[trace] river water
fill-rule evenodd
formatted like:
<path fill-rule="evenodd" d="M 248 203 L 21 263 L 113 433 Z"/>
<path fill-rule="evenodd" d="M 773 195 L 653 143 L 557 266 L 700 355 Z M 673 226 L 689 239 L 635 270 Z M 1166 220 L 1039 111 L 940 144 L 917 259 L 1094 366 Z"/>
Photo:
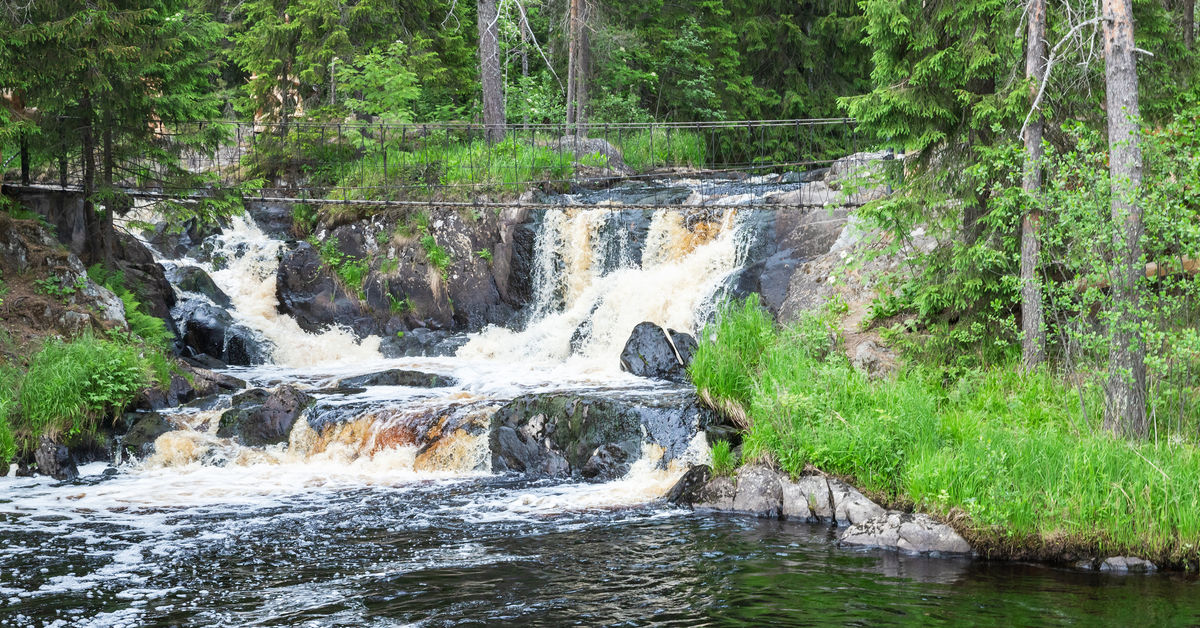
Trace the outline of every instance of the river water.
<path fill-rule="evenodd" d="M 153 457 L 117 468 L 91 463 L 76 482 L 60 483 L 44 478 L 0 477 L 0 625 L 115 626 L 170 625 L 449 625 L 1041 624 L 1200 625 L 1200 597 L 1191 579 L 1166 575 L 1120 577 L 1005 563 L 903 556 L 888 552 L 839 548 L 827 527 L 696 513 L 665 505 L 660 498 L 690 464 L 708 460 L 703 433 L 685 421 L 673 445 L 648 430 L 640 457 L 623 477 L 602 484 L 492 474 L 486 434 L 463 429 L 419 445 L 400 437 L 434 416 L 482 426 L 499 406 L 523 394 L 569 393 L 664 408 L 687 402 L 689 388 L 633 377 L 616 369 L 616 358 L 632 326 L 644 320 L 693 332 L 712 316 L 715 304 L 749 260 L 763 222 L 736 205 L 787 186 L 709 185 L 706 199 L 677 182 L 664 182 L 684 203 L 727 206 L 698 223 L 673 210 L 631 217 L 608 206 L 612 197 L 566 198 L 572 204 L 541 216 L 535 253 L 535 295 L 529 321 L 519 329 L 491 328 L 472 336 L 455 357 L 382 359 L 377 338 L 358 339 L 344 329 L 309 335 L 274 308 L 274 276 L 280 246 L 248 219 L 238 219 L 213 243 L 230 262 L 222 269 L 194 259 L 161 261 L 202 266 L 232 299 L 231 314 L 272 348 L 270 364 L 228 370 L 259 388 L 286 383 L 312 391 L 318 399 L 284 445 L 252 449 L 215 436 L 216 421 L 229 399 L 213 408 L 177 409 L 168 416 L 181 429 L 159 437 Z M 399 367 L 452 377 L 456 383 L 438 389 L 372 385 L 364 392 L 330 392 L 340 378 Z M 629 246 L 633 229 L 642 245 Z"/>

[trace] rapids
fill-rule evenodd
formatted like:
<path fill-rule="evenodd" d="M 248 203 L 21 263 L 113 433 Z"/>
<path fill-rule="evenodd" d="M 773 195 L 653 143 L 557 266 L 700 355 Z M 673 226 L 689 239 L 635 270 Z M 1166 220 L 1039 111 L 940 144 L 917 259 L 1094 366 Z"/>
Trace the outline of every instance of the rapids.
<path fill-rule="evenodd" d="M 844 623 L 1072 622 L 1100 612 L 1138 620 L 1184 616 L 1200 621 L 1199 604 L 1169 577 L 1122 580 L 1039 569 L 836 549 L 825 527 L 697 515 L 664 505 L 660 499 L 690 464 L 707 461 L 709 452 L 697 417 L 675 415 L 657 431 L 644 426 L 640 455 L 623 476 L 603 483 L 537 479 L 492 473 L 486 424 L 499 406 L 523 395 L 567 394 L 615 400 L 654 413 L 669 413 L 694 395 L 688 387 L 622 374 L 616 360 L 632 327 L 643 320 L 697 334 L 732 287 L 764 230 L 761 213 L 738 206 L 801 183 L 660 181 L 638 190 L 608 190 L 561 196 L 537 221 L 532 300 L 519 328 L 490 327 L 472 336 L 454 357 L 383 359 L 378 338 L 357 338 L 346 328 L 311 335 L 275 308 L 275 279 L 282 242 L 268 237 L 250 217 L 238 217 L 206 243 L 222 264 L 190 258 L 159 260 L 167 266 L 200 266 L 233 301 L 228 313 L 269 349 L 269 364 L 226 369 L 255 387 L 296 386 L 317 398 L 283 444 L 245 448 L 215 433 L 228 396 L 214 405 L 163 412 L 177 430 L 159 437 L 152 457 L 116 468 L 88 464 L 77 482 L 57 483 L 46 478 L 0 478 L 0 625 L 253 625 L 639 624 Z M 364 390 L 339 390 L 342 379 L 394 368 L 437 374 L 455 383 L 444 387 L 369 386 Z M 680 207 L 651 213 L 618 207 L 648 194 L 669 195 Z M 1117 582 L 1099 599 L 1093 587 Z M 183 299 L 208 301 L 202 294 L 180 293 Z"/>

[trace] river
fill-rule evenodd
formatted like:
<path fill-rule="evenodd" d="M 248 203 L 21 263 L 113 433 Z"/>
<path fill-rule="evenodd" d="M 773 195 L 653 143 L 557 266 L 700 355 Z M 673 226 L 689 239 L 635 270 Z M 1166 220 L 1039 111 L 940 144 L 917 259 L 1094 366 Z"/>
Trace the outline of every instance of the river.
<path fill-rule="evenodd" d="M 221 268 L 193 259 L 161 259 L 167 265 L 201 265 L 232 300 L 231 314 L 271 348 L 269 364 L 226 370 L 256 387 L 295 385 L 318 398 L 283 445 L 248 448 L 216 435 L 217 420 L 231 400 L 165 413 L 180 429 L 159 437 L 152 457 L 117 467 L 87 464 L 79 481 L 60 483 L 44 478 L 0 477 L 0 625 L 89 626 L 196 625 L 452 625 L 1039 624 L 1200 624 L 1200 597 L 1189 577 L 1164 575 L 1122 577 L 1019 564 L 896 555 L 892 552 L 840 548 L 828 527 L 714 515 L 667 506 L 661 498 L 689 464 L 707 461 L 708 451 L 698 417 L 673 411 L 693 395 L 687 386 L 636 378 L 617 369 L 617 357 L 633 324 L 646 320 L 692 333 L 701 328 L 749 260 L 763 222 L 737 205 L 788 186 L 740 182 L 705 186 L 711 198 L 687 201 L 725 207 L 698 229 L 675 210 L 629 216 L 602 194 L 576 199 L 538 221 L 533 300 L 526 323 L 515 329 L 492 327 L 471 336 L 453 357 L 383 359 L 377 338 L 358 339 L 344 329 L 309 335 L 275 309 L 274 275 L 280 246 L 247 218 L 236 219 L 213 243 L 229 263 Z M 479 430 L 499 406 L 521 396 L 552 394 L 614 399 L 670 420 L 645 424 L 641 454 L 621 477 L 603 483 L 492 473 L 487 430 Z M 438 374 L 452 383 L 441 387 L 369 386 L 364 390 L 337 390 L 339 379 L 391 368 Z M 419 446 L 401 437 L 432 418 L 441 417 L 436 438 Z M 466 428 L 441 435 L 447 417 Z M 631 230 L 638 230 L 640 246 L 629 247 Z"/>

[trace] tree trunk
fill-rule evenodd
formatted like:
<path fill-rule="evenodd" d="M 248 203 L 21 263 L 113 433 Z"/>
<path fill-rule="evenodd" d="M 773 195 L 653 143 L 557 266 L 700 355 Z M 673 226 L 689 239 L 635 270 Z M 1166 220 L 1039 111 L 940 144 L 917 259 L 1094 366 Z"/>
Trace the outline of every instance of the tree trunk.
<path fill-rule="evenodd" d="M 587 6 L 584 0 L 570 0 L 568 27 L 568 65 L 567 110 L 566 119 L 568 127 L 568 133 L 580 138 L 586 135 L 586 112 L 587 88 L 586 84 L 588 39 L 587 34 Z"/>
<path fill-rule="evenodd" d="M 529 74 L 528 49 L 528 39 L 527 34 L 529 27 L 526 18 L 522 12 L 521 24 L 519 29 L 521 41 L 521 48 L 520 57 L 522 76 L 522 85 L 527 87 Z M 523 106 L 522 122 L 523 128 L 527 129 L 530 121 L 529 114 L 529 107 Z"/>
<path fill-rule="evenodd" d="M 100 231 L 99 218 L 95 209 L 93 198 L 95 191 L 95 151 L 93 129 L 93 115 L 91 99 L 88 91 L 85 89 L 80 99 L 81 125 L 81 159 L 82 173 L 83 217 L 87 239 L 84 249 L 84 261 L 89 265 L 103 261 L 103 255 L 98 236 Z"/>
<path fill-rule="evenodd" d="M 1142 261 L 1142 211 L 1137 201 L 1142 177 L 1142 158 L 1139 142 L 1140 119 L 1132 10 L 1132 0 L 1103 0 L 1103 30 L 1106 67 L 1106 95 L 1109 143 L 1110 183 L 1112 187 L 1111 209 L 1114 243 L 1112 278 L 1113 315 L 1109 381 L 1106 390 L 1105 428 L 1115 433 L 1130 436 L 1143 436 L 1147 432 L 1145 350 L 1138 327 L 1141 317 L 1139 286 L 1145 267 Z"/>
<path fill-rule="evenodd" d="M 500 69 L 497 8 L 496 0 L 477 0 L 477 22 L 479 39 L 480 73 L 483 101 L 483 116 L 487 141 L 492 144 L 503 140 L 505 133 L 505 127 L 503 97 L 503 83 Z"/>
<path fill-rule="evenodd" d="M 1185 47 L 1189 50 L 1194 49 L 1195 37 L 1195 0 L 1182 0 L 1181 5 L 1182 20 L 1183 40 Z"/>
<path fill-rule="evenodd" d="M 1041 218 L 1039 191 L 1041 183 L 1041 164 L 1043 157 L 1043 117 L 1039 111 L 1034 111 L 1024 135 L 1025 158 L 1022 185 L 1032 205 L 1025 213 L 1022 223 L 1020 279 L 1022 302 L 1022 348 L 1024 369 L 1032 370 L 1044 361 L 1046 337 L 1042 301 L 1042 290 L 1038 275 L 1038 262 L 1040 255 L 1039 233 Z M 1030 102 L 1032 107 L 1046 73 L 1046 0 L 1030 0 L 1026 58 L 1026 78 L 1030 80 Z"/>

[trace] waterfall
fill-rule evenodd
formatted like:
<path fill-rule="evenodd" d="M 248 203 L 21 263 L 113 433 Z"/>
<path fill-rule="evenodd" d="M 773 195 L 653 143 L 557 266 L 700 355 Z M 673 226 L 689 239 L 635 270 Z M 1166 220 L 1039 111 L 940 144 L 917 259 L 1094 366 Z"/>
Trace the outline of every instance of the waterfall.
<path fill-rule="evenodd" d="M 695 333 L 712 312 L 721 288 L 745 260 L 746 222 L 735 207 L 698 214 L 685 214 L 684 207 L 654 210 L 643 233 L 637 233 L 630 222 L 617 219 L 623 210 L 618 206 L 601 207 L 571 207 L 547 210 L 535 243 L 535 294 L 529 307 L 529 322 L 521 332 L 492 326 L 476 336 L 458 352 L 458 357 L 555 362 L 574 360 L 594 370 L 616 370 L 617 359 L 634 325 L 648 320 L 665 327 Z M 639 250 L 632 245 L 639 236 L 645 239 Z"/>
<path fill-rule="evenodd" d="M 321 333 L 310 333 L 303 330 L 292 317 L 277 311 L 276 281 L 281 249 L 284 243 L 265 234 L 249 216 L 235 216 L 221 233 L 213 237 L 214 249 L 211 258 L 225 260 L 228 264 L 223 268 L 214 268 L 214 264 L 191 259 L 182 260 L 181 263 L 201 266 L 231 299 L 233 307 L 230 313 L 234 318 L 257 332 L 272 345 L 271 358 L 273 363 L 283 366 L 309 366 L 334 362 L 379 360 L 379 337 L 370 337 L 360 340 L 349 330 L 335 326 Z"/>

